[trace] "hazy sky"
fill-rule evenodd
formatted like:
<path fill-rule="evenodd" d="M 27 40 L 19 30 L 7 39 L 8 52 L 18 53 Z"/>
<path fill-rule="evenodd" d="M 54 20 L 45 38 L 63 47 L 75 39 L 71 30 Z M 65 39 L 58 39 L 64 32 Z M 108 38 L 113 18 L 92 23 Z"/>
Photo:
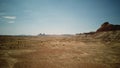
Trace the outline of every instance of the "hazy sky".
<path fill-rule="evenodd" d="M 108 21 L 113 24 L 120 24 L 120 0 L 0 0 L 0 33 L 1 35 L 6 34 L 4 35 L 13 34 L 11 35 L 20 34 L 31 34 L 29 35 L 41 33 L 54 34 L 72 34 L 84 32 L 94 31 L 104 22 Z"/>

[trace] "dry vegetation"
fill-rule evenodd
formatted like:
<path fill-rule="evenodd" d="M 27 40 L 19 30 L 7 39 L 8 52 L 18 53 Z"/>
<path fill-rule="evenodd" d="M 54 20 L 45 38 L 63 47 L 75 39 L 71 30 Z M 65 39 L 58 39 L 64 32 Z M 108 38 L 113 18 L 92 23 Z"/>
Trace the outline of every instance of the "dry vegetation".
<path fill-rule="evenodd" d="M 110 42 L 106 44 L 107 43 L 102 42 L 98 39 L 93 39 L 93 37 L 91 36 L 86 37 L 78 36 L 28 36 L 24 37 L 20 36 L 0 36 L 0 68 L 120 68 L 120 48 L 120 43 L 118 42 Z"/>

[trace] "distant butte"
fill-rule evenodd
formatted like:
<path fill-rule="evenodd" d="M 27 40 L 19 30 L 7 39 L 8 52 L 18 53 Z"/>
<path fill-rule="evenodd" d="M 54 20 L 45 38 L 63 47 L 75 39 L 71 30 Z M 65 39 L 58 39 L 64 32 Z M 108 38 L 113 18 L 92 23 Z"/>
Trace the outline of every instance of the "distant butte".
<path fill-rule="evenodd" d="M 99 29 L 98 28 L 96 32 L 100 32 L 107 31 L 113 31 L 120 30 L 120 25 L 115 25 L 108 23 L 110 22 L 107 22 L 103 23 Z"/>

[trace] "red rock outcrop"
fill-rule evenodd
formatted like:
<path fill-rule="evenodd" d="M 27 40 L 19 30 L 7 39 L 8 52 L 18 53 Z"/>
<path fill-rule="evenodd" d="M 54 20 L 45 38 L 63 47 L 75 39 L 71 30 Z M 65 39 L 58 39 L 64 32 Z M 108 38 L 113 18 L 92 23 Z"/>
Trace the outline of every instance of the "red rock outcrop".
<path fill-rule="evenodd" d="M 100 32 L 107 31 L 113 31 L 120 30 L 120 25 L 117 25 L 109 24 L 109 22 L 104 22 L 106 23 L 103 23 L 99 29 L 98 28 L 96 32 Z"/>

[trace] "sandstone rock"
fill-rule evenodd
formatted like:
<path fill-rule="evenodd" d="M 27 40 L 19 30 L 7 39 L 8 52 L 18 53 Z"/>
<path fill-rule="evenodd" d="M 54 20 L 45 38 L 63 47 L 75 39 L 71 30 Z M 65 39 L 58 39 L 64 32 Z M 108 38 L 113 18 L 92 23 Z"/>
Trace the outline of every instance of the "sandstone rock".
<path fill-rule="evenodd" d="M 98 28 L 96 32 L 100 32 L 107 31 L 113 31 L 120 30 L 120 25 L 115 25 L 108 23 L 110 22 L 107 22 L 103 23 L 99 29 Z"/>

